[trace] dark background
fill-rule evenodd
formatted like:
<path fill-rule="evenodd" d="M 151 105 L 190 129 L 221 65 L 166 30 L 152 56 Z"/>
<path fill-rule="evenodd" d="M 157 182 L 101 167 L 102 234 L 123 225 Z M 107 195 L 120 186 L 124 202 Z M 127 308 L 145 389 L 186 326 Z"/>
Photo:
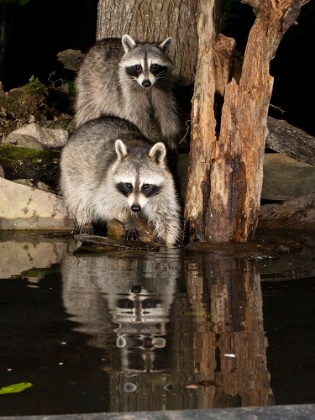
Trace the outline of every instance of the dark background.
<path fill-rule="evenodd" d="M 67 80 L 73 79 L 74 73 L 64 69 L 57 59 L 57 53 L 68 48 L 79 49 L 84 52 L 95 42 L 97 7 L 97 0 L 55 0 L 51 2 L 44 0 L 34 0 L 23 6 L 19 6 L 15 3 L 8 4 L 11 27 L 9 35 L 6 55 L 3 80 L 4 89 L 9 90 L 27 83 L 31 76 L 38 77 L 42 83 L 49 84 L 48 76 L 52 71 L 56 72 L 52 79 L 56 80 L 61 77 Z M 271 103 L 285 111 L 283 114 L 278 110 L 270 108 L 270 115 L 279 119 L 283 119 L 315 136 L 315 120 L 314 116 L 315 102 L 315 83 L 314 79 L 315 71 L 314 49 L 315 37 L 315 0 L 311 1 L 303 7 L 298 21 L 298 25 L 294 25 L 285 35 L 270 66 L 270 71 L 275 80 Z M 244 52 L 248 34 L 255 17 L 251 8 L 236 2 L 225 2 L 233 5 L 233 10 L 228 11 L 230 14 L 223 32 L 227 35 L 236 38 L 239 51 Z"/>

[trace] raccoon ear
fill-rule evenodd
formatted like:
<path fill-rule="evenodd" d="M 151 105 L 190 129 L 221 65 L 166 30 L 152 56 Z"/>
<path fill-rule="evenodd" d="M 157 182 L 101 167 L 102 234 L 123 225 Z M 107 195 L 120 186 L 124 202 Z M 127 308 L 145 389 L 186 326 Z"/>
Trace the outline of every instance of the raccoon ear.
<path fill-rule="evenodd" d="M 117 139 L 115 142 L 115 150 L 119 159 L 121 159 L 127 156 L 128 152 L 126 146 L 122 141 L 123 140 Z"/>
<path fill-rule="evenodd" d="M 150 149 L 148 157 L 155 161 L 156 163 L 161 164 L 163 163 L 166 155 L 166 148 L 164 144 L 165 143 L 158 142 Z"/>
<path fill-rule="evenodd" d="M 132 49 L 136 47 L 136 43 L 129 35 L 125 34 L 124 34 L 122 38 L 122 43 L 125 53 L 127 53 Z"/>
<path fill-rule="evenodd" d="M 168 51 L 173 41 L 174 40 L 170 37 L 169 37 L 165 40 L 160 44 L 159 43 L 159 48 L 163 50 L 166 53 L 168 53 Z"/>

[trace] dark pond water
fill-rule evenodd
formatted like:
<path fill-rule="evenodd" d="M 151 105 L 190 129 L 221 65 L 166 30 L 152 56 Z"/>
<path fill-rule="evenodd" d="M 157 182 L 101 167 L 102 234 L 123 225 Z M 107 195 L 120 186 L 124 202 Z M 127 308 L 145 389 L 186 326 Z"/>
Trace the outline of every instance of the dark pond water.
<path fill-rule="evenodd" d="M 315 262 L 311 251 L 281 256 L 278 260 L 256 263 L 249 260 L 161 248 L 159 252 L 110 250 L 101 254 L 76 249 L 74 240 L 48 238 L 40 235 L 0 234 L 0 387 L 26 382 L 33 385 L 19 393 L 0 394 L 0 415 L 22 415 L 186 409 L 284 404 L 315 403 Z"/>

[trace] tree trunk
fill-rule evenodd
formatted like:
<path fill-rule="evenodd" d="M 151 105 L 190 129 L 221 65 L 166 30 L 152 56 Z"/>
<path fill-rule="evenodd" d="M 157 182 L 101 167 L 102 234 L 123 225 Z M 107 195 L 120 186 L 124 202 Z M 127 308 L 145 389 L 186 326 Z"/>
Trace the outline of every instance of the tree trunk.
<path fill-rule="evenodd" d="M 155 1 L 145 0 L 127 0 L 119 2 L 115 0 L 99 0 L 98 5 L 97 31 L 96 38 L 100 39 L 108 37 L 121 37 L 126 33 L 135 39 L 141 41 L 161 41 L 170 36 L 174 38 L 174 45 L 172 45 L 170 52 L 170 56 L 174 61 L 175 67 L 175 71 L 180 80 L 181 84 L 188 85 L 193 82 L 195 74 L 195 66 L 197 58 L 197 47 L 198 43 L 196 29 L 197 0 L 159 0 Z"/>
<path fill-rule="evenodd" d="M 220 120 L 220 115 L 226 86 L 233 74 L 238 79 L 240 72 L 241 60 L 235 48 L 235 41 L 219 34 L 220 4 L 215 0 L 201 0 L 199 7 L 198 29 L 199 47 L 197 70 L 192 103 L 192 121 L 190 154 L 184 215 L 185 229 L 190 241 L 198 240 L 202 241 L 207 240 L 205 229 L 208 224 L 207 219 L 208 207 L 212 188 L 211 181 L 212 159 L 217 141 L 216 129 Z"/>
<path fill-rule="evenodd" d="M 269 64 L 285 32 L 295 21 L 299 14 L 301 6 L 309 0 L 254 1 L 260 5 L 255 22 L 250 32 L 239 83 L 234 79 L 226 86 L 221 121 L 220 133 L 217 139 L 214 130 L 214 94 L 219 91 L 216 85 L 214 66 L 214 53 L 217 43 L 211 25 L 215 27 L 216 17 L 214 10 L 214 1 L 200 1 L 199 32 L 199 55 L 192 115 L 192 137 L 190 157 L 190 168 L 186 198 L 184 219 L 190 241 L 198 240 L 226 242 L 231 241 L 242 242 L 253 239 L 258 220 L 263 174 L 263 159 L 267 127 L 267 114 L 272 91 L 273 79 L 269 74 Z M 242 1 L 251 4 L 251 0 Z"/>

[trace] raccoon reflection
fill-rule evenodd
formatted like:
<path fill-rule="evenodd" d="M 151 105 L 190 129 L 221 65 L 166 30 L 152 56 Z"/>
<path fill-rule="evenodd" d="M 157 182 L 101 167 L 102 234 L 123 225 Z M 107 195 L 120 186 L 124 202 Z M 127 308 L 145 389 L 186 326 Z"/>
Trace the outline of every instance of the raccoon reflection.
<path fill-rule="evenodd" d="M 138 256 L 124 255 L 88 254 L 70 255 L 63 260 L 61 268 L 62 274 L 62 294 L 63 304 L 71 320 L 75 321 L 74 330 L 88 335 L 88 345 L 105 349 L 108 356 L 107 362 L 112 372 L 137 370 L 143 373 L 147 368 L 152 372 L 170 367 L 169 351 L 171 343 L 167 335 L 169 331 L 168 325 L 171 315 L 171 309 L 178 281 L 181 277 L 182 263 L 180 251 L 176 248 L 171 250 L 162 248 L 160 253 L 147 253 Z"/>
<path fill-rule="evenodd" d="M 165 162 L 166 152 L 165 145 L 161 142 L 153 144 L 146 139 L 132 123 L 115 117 L 107 117 L 90 121 L 79 128 L 70 138 L 62 152 L 61 161 L 61 180 L 60 184 L 66 206 L 75 218 L 81 230 L 97 221 L 107 221 L 111 219 L 116 219 L 122 222 L 125 228 L 125 240 L 135 240 L 139 236 L 133 220 L 133 216 L 140 214 L 154 225 L 156 235 L 168 244 L 175 244 L 179 237 L 180 228 L 179 219 L 179 207 L 172 176 Z"/>
<path fill-rule="evenodd" d="M 82 63 L 76 79 L 76 86 L 77 96 L 75 106 L 75 119 L 77 128 L 89 120 L 97 118 L 103 115 L 111 115 L 126 119 L 134 123 L 147 138 L 155 141 L 156 128 L 170 149 L 176 149 L 180 138 L 180 128 L 179 113 L 174 94 L 175 80 L 172 75 L 173 64 L 167 54 L 172 42 L 172 38 L 168 38 L 160 43 L 145 43 L 135 42 L 129 35 L 125 35 L 121 38 L 109 38 L 99 41 L 89 50 Z"/>

